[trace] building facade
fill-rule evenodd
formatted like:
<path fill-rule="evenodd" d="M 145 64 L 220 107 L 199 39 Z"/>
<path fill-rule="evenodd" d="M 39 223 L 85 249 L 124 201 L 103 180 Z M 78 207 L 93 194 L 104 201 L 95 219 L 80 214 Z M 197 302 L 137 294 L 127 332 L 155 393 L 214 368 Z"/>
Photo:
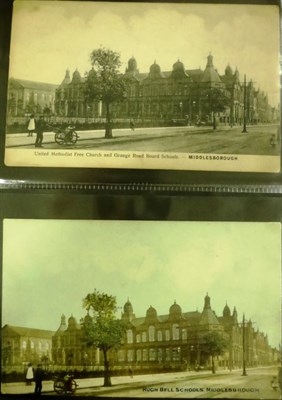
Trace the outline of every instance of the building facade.
<path fill-rule="evenodd" d="M 55 105 L 55 92 L 58 85 L 40 82 L 11 78 L 10 77 L 8 90 L 7 109 L 7 118 L 20 117 L 24 117 L 30 114 L 42 114 L 40 113 L 50 114 L 54 113 Z"/>
<path fill-rule="evenodd" d="M 56 366 L 66 366 L 70 367 L 77 366 L 92 366 L 100 364 L 100 354 L 97 349 L 87 348 L 83 345 L 81 338 L 82 334 L 81 326 L 72 315 L 66 323 L 66 315 L 61 315 L 61 322 L 59 327 L 52 338 L 52 357 Z"/>
<path fill-rule="evenodd" d="M 31 363 L 36 364 L 34 363 L 42 362 L 47 364 L 52 362 L 52 338 L 55 332 L 53 331 L 12 326 L 13 325 L 5 325 L 2 329 L 2 368 L 24 365 Z"/>
<path fill-rule="evenodd" d="M 247 366 L 269 365 L 275 361 L 273 357 L 273 349 L 269 346 L 267 336 L 254 328 L 251 321 L 247 321 L 244 328 L 238 318 L 236 308 L 234 308 L 232 314 L 228 305 L 226 304 L 220 317 L 212 310 L 210 297 L 206 295 L 204 301 L 204 306 L 201 312 L 197 311 L 183 312 L 180 306 L 175 302 L 171 306 L 167 315 L 159 315 L 154 307 L 150 306 L 144 317 L 136 317 L 130 300 L 125 303 L 121 318 L 126 326 L 126 334 L 122 344 L 118 350 L 113 350 L 110 355 L 112 365 L 123 367 L 130 365 L 136 368 L 162 368 L 166 367 L 185 368 L 194 368 L 198 366 L 208 369 L 211 365 L 211 359 L 206 349 L 204 342 L 205 335 L 211 332 L 216 332 L 225 339 L 228 345 L 223 354 L 216 359 L 218 367 L 233 369 L 242 367 L 244 354 Z M 103 365 L 103 358 L 97 349 L 85 348 L 81 340 L 81 325 L 76 323 L 74 318 L 70 317 L 67 324 L 63 315 L 61 323 L 52 340 L 52 356 L 55 364 L 71 366 L 96 366 Z M 243 349 L 243 331 L 245 336 L 245 346 Z"/>
<path fill-rule="evenodd" d="M 162 71 L 159 65 L 155 61 L 151 66 L 148 73 L 140 73 L 138 68 L 136 59 L 132 57 L 129 61 L 125 73 L 128 79 L 128 87 L 125 101 L 112 105 L 112 116 L 114 120 L 125 119 L 133 119 L 141 123 L 154 122 L 159 125 L 174 123 L 194 124 L 199 123 L 211 123 L 215 120 L 219 123 L 234 125 L 235 124 L 242 124 L 245 112 L 248 123 L 266 123 L 273 122 L 277 117 L 275 109 L 268 104 L 268 99 L 265 93 L 255 89 L 252 81 L 245 82 L 240 76 L 237 67 L 234 72 L 229 64 L 226 68 L 224 74 L 220 76 L 213 63 L 213 57 L 211 53 L 207 58 L 207 63 L 205 69 L 186 69 L 180 59 L 174 63 L 171 71 Z M 80 73 L 76 70 L 71 77 L 67 69 L 65 77 L 56 91 L 55 106 L 56 115 L 63 117 L 76 118 L 85 118 L 90 121 L 105 117 L 105 111 L 103 105 L 99 102 L 87 103 L 84 94 L 85 77 L 81 77 Z M 89 74 L 96 72 L 92 69 Z"/>

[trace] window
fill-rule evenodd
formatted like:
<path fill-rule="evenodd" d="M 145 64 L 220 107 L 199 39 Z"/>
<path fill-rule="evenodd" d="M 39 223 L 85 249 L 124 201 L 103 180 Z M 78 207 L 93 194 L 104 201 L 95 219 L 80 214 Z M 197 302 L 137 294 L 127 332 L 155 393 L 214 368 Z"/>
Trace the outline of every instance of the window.
<path fill-rule="evenodd" d="M 118 353 L 118 360 L 119 362 L 123 362 L 125 357 L 124 356 L 124 350 L 119 350 Z"/>
<path fill-rule="evenodd" d="M 27 346 L 27 345 L 26 341 L 23 341 L 22 344 L 22 349 L 25 350 L 26 350 Z"/>
<path fill-rule="evenodd" d="M 182 329 L 182 341 L 186 341 L 187 339 L 187 330 L 186 329 Z"/>
<path fill-rule="evenodd" d="M 33 349 L 34 349 L 34 342 L 32 341 L 30 341 L 30 348 Z"/>
<path fill-rule="evenodd" d="M 155 330 L 154 326 L 150 326 L 148 330 L 149 337 L 149 341 L 151 342 L 155 341 Z"/>
<path fill-rule="evenodd" d="M 158 361 L 161 362 L 162 360 L 162 350 L 160 347 L 157 352 Z"/>
<path fill-rule="evenodd" d="M 178 348 L 173 348 L 172 351 L 172 357 L 173 361 L 179 361 L 180 359 L 180 351 L 181 351 L 180 347 L 176 347 Z"/>
<path fill-rule="evenodd" d="M 143 361 L 147 361 L 147 349 L 143 349 L 143 353 L 142 351 L 143 355 Z"/>
<path fill-rule="evenodd" d="M 156 354 L 155 349 L 152 349 L 152 347 L 149 351 L 149 360 L 151 361 L 155 361 Z"/>
<path fill-rule="evenodd" d="M 167 330 L 165 332 L 165 340 L 168 341 L 170 340 L 170 332 L 171 331 Z"/>
<path fill-rule="evenodd" d="M 127 356 L 127 361 L 129 362 L 133 362 L 134 360 L 133 354 L 133 350 L 131 348 L 129 351 L 128 349 Z"/>
<path fill-rule="evenodd" d="M 147 341 L 147 337 L 146 332 L 143 332 L 142 335 L 142 342 L 146 342 Z"/>
<path fill-rule="evenodd" d="M 38 97 L 37 93 L 34 93 L 34 102 L 37 103 Z"/>
<path fill-rule="evenodd" d="M 157 339 L 158 341 L 162 341 L 162 331 L 158 331 L 157 334 Z"/>
<path fill-rule="evenodd" d="M 140 338 L 140 334 L 137 334 L 136 337 L 136 342 L 139 343 L 140 343 L 141 339 Z"/>
<path fill-rule="evenodd" d="M 171 360 L 171 356 L 170 349 L 168 348 L 166 348 L 165 357 L 166 357 L 166 361 L 170 361 Z"/>
<path fill-rule="evenodd" d="M 127 330 L 127 343 L 133 343 L 133 334 L 132 330 Z"/>
<path fill-rule="evenodd" d="M 173 340 L 179 340 L 179 328 L 178 324 L 173 324 L 172 331 L 173 336 Z"/>
<path fill-rule="evenodd" d="M 141 361 L 142 354 L 140 349 L 137 349 L 136 356 L 137 357 L 137 361 Z"/>
<path fill-rule="evenodd" d="M 40 342 L 38 342 L 38 348 L 41 353 L 42 350 L 42 343 Z"/>

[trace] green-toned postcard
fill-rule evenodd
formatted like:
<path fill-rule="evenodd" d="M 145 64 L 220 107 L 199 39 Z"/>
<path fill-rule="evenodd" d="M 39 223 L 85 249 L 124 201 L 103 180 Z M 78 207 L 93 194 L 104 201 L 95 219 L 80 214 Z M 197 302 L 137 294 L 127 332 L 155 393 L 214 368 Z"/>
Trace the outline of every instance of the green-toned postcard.
<path fill-rule="evenodd" d="M 281 395 L 281 264 L 281 223 L 243 222 L 190 222 L 75 220 L 5 219 L 3 229 L 3 272 L 1 388 L 2 394 L 26 395 L 34 393 L 46 395 L 62 394 L 75 396 L 149 398 L 193 398 L 279 399 Z"/>

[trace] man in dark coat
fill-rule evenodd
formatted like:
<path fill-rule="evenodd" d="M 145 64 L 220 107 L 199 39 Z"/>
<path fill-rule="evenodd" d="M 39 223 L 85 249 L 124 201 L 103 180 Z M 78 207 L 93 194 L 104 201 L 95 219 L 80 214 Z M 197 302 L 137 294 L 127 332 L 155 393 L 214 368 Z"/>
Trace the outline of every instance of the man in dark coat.
<path fill-rule="evenodd" d="M 36 368 L 34 376 L 35 384 L 35 394 L 40 395 L 41 395 L 42 387 L 42 383 L 44 375 L 41 364 L 38 364 L 37 368 Z"/>
<path fill-rule="evenodd" d="M 42 147 L 43 135 L 44 132 L 46 128 L 46 124 L 45 123 L 43 115 L 42 117 L 41 115 L 39 119 L 36 123 L 36 133 L 37 135 L 35 143 L 35 147 Z"/>

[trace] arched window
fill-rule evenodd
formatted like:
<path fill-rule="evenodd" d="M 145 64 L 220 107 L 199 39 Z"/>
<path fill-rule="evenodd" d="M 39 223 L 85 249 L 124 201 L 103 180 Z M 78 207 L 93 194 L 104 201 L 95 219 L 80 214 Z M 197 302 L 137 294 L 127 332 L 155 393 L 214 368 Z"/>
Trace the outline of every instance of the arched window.
<path fill-rule="evenodd" d="M 157 337 L 158 341 L 162 341 L 162 331 L 158 331 L 157 333 Z"/>
<path fill-rule="evenodd" d="M 151 342 L 155 341 L 155 328 L 154 326 L 150 326 L 148 330 L 149 337 L 149 341 Z"/>
<path fill-rule="evenodd" d="M 155 361 L 156 355 L 155 349 L 151 348 L 149 351 L 149 360 L 151 361 Z"/>
<path fill-rule="evenodd" d="M 162 361 L 162 350 L 160 347 L 157 352 L 158 361 Z"/>
<path fill-rule="evenodd" d="M 142 354 L 140 349 L 137 349 L 136 356 L 137 357 L 137 361 L 141 361 Z"/>
<path fill-rule="evenodd" d="M 168 348 L 166 348 L 166 352 L 165 357 L 166 357 L 166 361 L 170 361 L 171 360 L 171 356 L 170 349 Z"/>
<path fill-rule="evenodd" d="M 171 331 L 167 330 L 165 332 L 165 340 L 168 341 L 170 340 L 170 332 Z"/>
<path fill-rule="evenodd" d="M 146 332 L 143 332 L 142 335 L 142 342 L 146 342 L 147 340 L 147 336 Z"/>
<path fill-rule="evenodd" d="M 30 348 L 33 349 L 34 349 L 34 342 L 32 341 L 30 341 Z"/>
<path fill-rule="evenodd" d="M 38 343 L 38 347 L 39 351 L 42 351 L 42 344 L 40 340 Z"/>
<path fill-rule="evenodd" d="M 172 330 L 173 340 L 179 340 L 179 325 L 177 324 L 173 324 Z"/>
<path fill-rule="evenodd" d="M 127 330 L 127 343 L 133 343 L 133 333 L 131 329 Z"/>
<path fill-rule="evenodd" d="M 143 357 L 143 361 L 147 361 L 147 349 L 143 349 L 142 353 Z"/>
<path fill-rule="evenodd" d="M 182 329 L 182 341 L 186 341 L 187 339 L 187 330 L 186 329 Z"/>
<path fill-rule="evenodd" d="M 137 334 L 136 337 L 136 342 L 139 343 L 140 343 L 141 338 L 140 340 L 140 334 Z"/>
<path fill-rule="evenodd" d="M 119 350 L 118 353 L 118 360 L 119 362 L 123 362 L 125 357 L 124 356 L 124 350 Z"/>
<path fill-rule="evenodd" d="M 133 362 L 134 360 L 133 354 L 133 350 L 131 349 L 129 349 L 127 353 L 127 361 L 129 362 Z"/>
<path fill-rule="evenodd" d="M 26 341 L 23 341 L 22 344 L 22 349 L 25 350 L 26 350 L 27 346 L 27 345 Z"/>

